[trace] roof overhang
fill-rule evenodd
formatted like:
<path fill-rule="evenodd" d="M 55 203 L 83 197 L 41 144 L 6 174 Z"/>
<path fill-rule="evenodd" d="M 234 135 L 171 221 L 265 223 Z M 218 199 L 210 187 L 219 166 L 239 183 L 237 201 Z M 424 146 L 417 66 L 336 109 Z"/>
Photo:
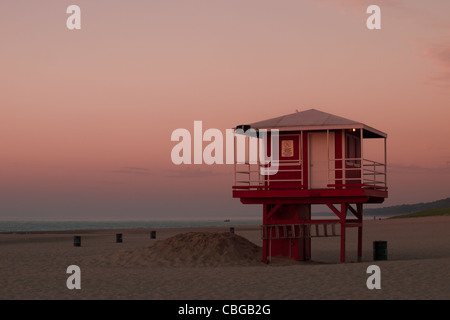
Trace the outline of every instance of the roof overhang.
<path fill-rule="evenodd" d="M 278 129 L 281 132 L 289 132 L 298 131 L 296 132 L 305 131 L 317 131 L 338 130 L 342 130 L 363 129 L 363 138 L 387 138 L 387 134 L 364 124 L 356 124 L 348 125 L 338 125 L 316 126 L 301 126 L 273 127 L 253 127 L 250 125 L 239 125 L 234 128 L 236 130 L 240 129 L 245 133 L 249 129 L 253 129 L 257 134 L 260 129 L 271 131 L 270 130 Z"/>

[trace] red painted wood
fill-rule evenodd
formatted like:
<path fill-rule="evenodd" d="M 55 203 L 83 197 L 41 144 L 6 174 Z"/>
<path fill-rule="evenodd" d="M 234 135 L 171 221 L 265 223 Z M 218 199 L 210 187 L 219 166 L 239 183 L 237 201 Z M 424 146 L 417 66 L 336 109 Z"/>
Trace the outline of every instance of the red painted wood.
<path fill-rule="evenodd" d="M 308 171 L 309 165 L 309 153 L 308 155 L 309 146 L 308 131 L 303 131 L 303 142 L 302 140 L 303 150 L 302 158 L 303 166 L 303 185 L 305 189 L 308 189 L 309 183 L 309 169 Z"/>
<path fill-rule="evenodd" d="M 342 176 L 343 178 L 342 171 L 343 165 L 343 161 L 341 160 L 335 160 L 335 174 L 336 188 L 338 189 L 342 189 L 342 183 L 343 185 Z M 342 149 L 342 134 L 343 130 L 337 130 L 335 133 L 335 159 L 341 159 L 343 158 Z"/>
<path fill-rule="evenodd" d="M 270 188 L 276 187 L 287 188 L 285 187 L 296 188 L 303 188 L 301 180 L 302 176 L 301 173 L 302 167 L 300 163 L 301 158 L 300 147 L 300 133 L 294 134 L 286 134 L 280 135 L 279 142 L 279 159 L 280 163 L 277 174 L 266 176 L 266 186 L 270 186 Z M 288 143 L 291 148 L 290 150 L 283 145 Z M 286 155 L 290 151 L 292 155 Z M 284 181 L 286 180 L 293 180 L 291 181 Z"/>
<path fill-rule="evenodd" d="M 264 178 L 266 184 L 262 186 L 233 186 L 232 196 L 239 199 L 243 204 L 263 204 L 263 226 L 278 226 L 267 231 L 263 230 L 263 261 L 268 262 L 270 257 L 280 256 L 298 260 L 311 260 L 311 238 L 294 237 L 300 233 L 300 228 L 307 228 L 299 225 L 318 223 L 340 223 L 341 232 L 340 239 L 340 261 L 345 263 L 346 229 L 352 227 L 358 228 L 358 237 L 357 256 L 360 261 L 362 254 L 363 203 L 382 203 L 388 195 L 386 187 L 378 187 L 362 184 L 360 170 L 345 170 L 345 177 L 341 169 L 361 168 L 360 160 L 353 160 L 345 163 L 341 160 L 335 160 L 335 184 L 329 184 L 325 189 L 309 189 L 309 140 L 307 131 L 300 132 L 285 132 L 280 135 L 280 149 L 279 160 L 301 161 L 301 165 L 290 165 L 279 168 L 290 170 L 297 169 L 302 169 L 302 176 L 298 173 L 280 171 L 273 176 Z M 333 155 L 335 159 L 350 158 L 361 158 L 361 150 L 360 131 L 354 132 L 338 129 L 340 130 L 329 130 L 334 132 L 335 151 Z M 311 204 L 326 204 L 338 219 L 311 219 Z M 293 148 L 291 156 L 286 156 L 290 153 L 281 154 L 283 141 L 292 141 Z M 283 234 L 283 232 L 293 232 L 283 229 L 282 225 L 295 225 L 294 234 Z M 301 183 L 292 181 L 282 182 L 277 180 L 299 179 L 303 178 Z M 265 239 L 269 236 L 274 237 L 277 233 L 282 237 L 277 239 Z M 349 210 L 355 218 L 351 219 L 346 216 Z M 357 179 L 344 182 L 342 178 L 349 179 Z M 268 147 L 270 155 L 270 143 Z M 266 183 L 269 179 L 271 184 Z"/>

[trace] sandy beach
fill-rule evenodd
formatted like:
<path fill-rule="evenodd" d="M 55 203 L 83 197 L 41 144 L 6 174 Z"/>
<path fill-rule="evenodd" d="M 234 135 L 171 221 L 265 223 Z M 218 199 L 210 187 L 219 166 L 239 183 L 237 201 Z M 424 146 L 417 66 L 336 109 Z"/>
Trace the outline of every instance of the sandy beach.
<path fill-rule="evenodd" d="M 230 234 L 228 227 L 191 228 L 187 229 L 156 229 L 156 239 L 150 239 L 150 229 L 138 229 L 17 233 L 0 233 L 0 299 L 171 299 L 249 299 L 253 300 L 346 299 L 450 299 L 450 216 L 364 221 L 362 262 L 356 262 L 356 228 L 347 229 L 346 254 L 346 264 L 339 263 L 339 238 L 312 238 L 312 262 L 293 262 L 274 259 L 273 264 L 262 264 L 261 259 L 261 242 L 259 226 L 235 226 L 235 235 Z M 381 270 L 381 289 L 369 290 L 366 285 L 368 265 L 377 264 Z M 66 271 L 69 265 L 78 265 L 81 271 L 81 290 L 69 290 L 65 284 L 69 275 Z M 388 241 L 388 261 L 373 261 L 372 242 L 379 240 Z M 81 246 L 76 248 L 73 244 L 74 235 L 81 235 Z M 122 233 L 123 243 L 116 243 L 115 233 Z"/>

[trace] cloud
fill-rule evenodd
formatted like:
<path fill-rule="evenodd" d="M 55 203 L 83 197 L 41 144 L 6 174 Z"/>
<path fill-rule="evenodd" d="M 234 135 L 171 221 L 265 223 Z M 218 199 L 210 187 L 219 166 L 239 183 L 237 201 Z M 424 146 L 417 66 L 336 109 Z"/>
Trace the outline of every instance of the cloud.
<path fill-rule="evenodd" d="M 175 169 L 169 169 L 149 171 L 151 170 L 142 167 L 124 166 L 116 170 L 112 170 L 106 171 L 107 173 L 128 175 L 141 176 L 149 176 L 171 178 L 205 178 L 215 176 L 219 176 L 232 173 L 228 172 L 224 172 L 222 169 L 218 170 L 204 169 L 197 166 L 193 166 L 189 167 L 183 166 L 178 167 Z"/>
<path fill-rule="evenodd" d="M 200 168 L 184 167 L 180 167 L 180 169 L 172 169 L 162 170 L 161 173 L 163 176 L 171 178 L 202 178 L 214 176 L 223 175 L 225 174 L 225 172 L 209 170 L 202 169 Z"/>
<path fill-rule="evenodd" d="M 448 72 L 450 72 L 450 43 L 445 43 L 443 44 L 435 45 L 431 47 L 427 50 L 424 53 L 425 56 L 433 60 L 435 64 L 439 66 L 442 69 Z"/>
<path fill-rule="evenodd" d="M 140 167 L 125 166 L 127 167 L 123 167 L 121 168 L 133 171 L 148 171 L 148 169 Z"/>
<path fill-rule="evenodd" d="M 450 88 L 450 72 L 443 72 L 445 73 L 440 73 L 436 75 L 429 76 L 425 76 L 424 79 L 423 83 L 429 85 L 431 85 L 435 87 L 447 89 Z"/>
<path fill-rule="evenodd" d="M 104 180 L 100 182 L 104 183 L 102 184 L 111 185 L 121 185 L 126 184 L 122 181 L 114 181 L 108 180 Z"/>
<path fill-rule="evenodd" d="M 153 173 L 148 170 L 148 169 L 140 167 L 126 166 L 122 167 L 119 168 L 121 169 L 106 171 L 109 173 L 114 173 L 131 175 L 142 176 L 150 175 Z"/>
<path fill-rule="evenodd" d="M 443 43 L 441 44 L 433 45 L 428 48 L 423 52 L 423 56 L 427 58 L 435 64 L 439 69 L 437 73 L 433 75 L 426 76 L 424 83 L 444 87 L 450 87 L 450 43 Z"/>

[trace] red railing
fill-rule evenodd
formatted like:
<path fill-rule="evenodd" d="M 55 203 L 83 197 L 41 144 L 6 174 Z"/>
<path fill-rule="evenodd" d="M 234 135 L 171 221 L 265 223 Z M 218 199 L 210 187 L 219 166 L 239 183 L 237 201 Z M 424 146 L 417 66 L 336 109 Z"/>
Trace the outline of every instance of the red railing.
<path fill-rule="evenodd" d="M 304 185 L 304 175 L 302 161 L 298 161 L 284 160 L 270 165 L 278 165 L 277 174 L 271 175 L 265 175 L 261 173 L 261 169 L 267 169 L 269 165 L 263 165 L 260 163 L 245 163 L 235 164 L 233 189 L 240 190 L 261 190 L 308 189 L 308 186 Z M 362 158 L 343 158 L 341 159 L 329 159 L 328 170 L 328 183 L 326 188 L 333 189 L 360 188 L 365 188 L 387 191 L 386 169 L 386 165 L 382 163 Z"/>

